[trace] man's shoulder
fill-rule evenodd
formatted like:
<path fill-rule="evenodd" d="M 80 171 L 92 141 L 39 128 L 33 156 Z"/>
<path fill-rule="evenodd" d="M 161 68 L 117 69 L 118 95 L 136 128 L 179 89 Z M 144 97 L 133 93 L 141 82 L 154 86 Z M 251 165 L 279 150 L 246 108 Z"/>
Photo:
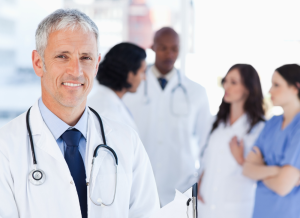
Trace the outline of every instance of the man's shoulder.
<path fill-rule="evenodd" d="M 23 127 L 23 130 L 26 126 L 26 114 L 25 112 L 22 114 L 10 121 L 2 127 L 0 129 L 0 139 L 8 135 L 6 134 L 14 134 L 19 132 Z"/>
<path fill-rule="evenodd" d="M 3 149 L 7 149 L 8 144 L 11 148 L 15 143 L 12 142 L 18 139 L 19 139 L 21 133 L 22 135 L 26 129 L 26 113 L 23 113 L 6 124 L 2 127 L 0 129 L 0 151 L 3 151 Z"/>
<path fill-rule="evenodd" d="M 190 89 L 200 92 L 206 92 L 205 88 L 203 86 L 196 82 L 192 80 L 185 76 L 184 79 L 185 82 L 188 89 Z"/>

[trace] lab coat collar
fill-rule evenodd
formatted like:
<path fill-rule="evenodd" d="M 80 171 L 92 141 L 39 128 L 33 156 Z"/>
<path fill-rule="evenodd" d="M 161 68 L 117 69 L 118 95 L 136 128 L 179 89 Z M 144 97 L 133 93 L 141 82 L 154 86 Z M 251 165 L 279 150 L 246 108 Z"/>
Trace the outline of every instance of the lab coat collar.
<path fill-rule="evenodd" d="M 165 75 L 160 73 L 156 66 L 154 64 L 151 68 L 152 72 L 157 79 L 162 77 L 166 79 L 168 81 L 170 81 L 172 77 L 175 77 L 173 76 L 177 73 L 175 68 L 174 68 L 169 72 Z"/>
<path fill-rule="evenodd" d="M 233 129 L 238 128 L 238 129 L 242 127 L 240 126 L 247 127 L 247 129 L 249 125 L 248 118 L 248 117 L 246 113 L 244 113 L 241 117 L 237 118 L 239 119 L 237 120 L 231 125 L 230 126 L 230 122 L 228 119 L 227 124 L 229 127 Z"/>
<path fill-rule="evenodd" d="M 106 99 L 108 99 L 118 105 L 122 105 L 123 103 L 122 101 L 115 92 L 111 89 L 103 85 L 99 84 L 98 89 L 99 95 L 101 95 L 105 96 Z"/>
<path fill-rule="evenodd" d="M 170 79 L 167 84 L 164 90 L 162 90 L 162 89 L 158 81 L 158 80 L 153 72 L 152 67 L 149 70 L 148 74 L 147 72 L 147 77 L 146 79 L 152 84 L 147 88 L 149 89 L 150 87 L 154 89 L 158 90 L 163 93 L 169 93 L 175 86 L 178 82 L 178 78 L 177 71 L 174 67 L 174 70 L 173 68 L 174 74 Z M 181 82 L 184 83 L 184 75 L 179 72 L 181 78 Z"/>
<path fill-rule="evenodd" d="M 34 139 L 34 145 L 42 149 L 58 160 L 65 161 L 65 160 L 60 150 L 54 137 L 44 122 L 42 117 L 38 105 L 37 101 L 31 108 L 30 117 L 30 125 L 33 136 L 41 136 Z M 101 136 L 100 125 L 95 115 L 88 108 L 88 121 L 87 140 L 87 144 L 86 142 L 87 148 L 86 154 L 90 158 L 96 146 L 103 143 L 102 137 Z M 103 120 L 104 130 L 105 135 L 108 142 L 107 136 L 112 132 L 112 128 Z M 87 162 L 86 167 L 90 167 L 90 159 L 86 157 Z"/>
<path fill-rule="evenodd" d="M 70 126 L 63 121 L 58 117 L 44 105 L 44 104 L 41 97 L 38 101 L 39 108 L 43 119 L 45 123 L 53 135 L 56 141 L 66 130 L 74 128 L 80 131 L 86 140 L 87 134 L 87 123 L 88 119 L 87 114 L 87 109 L 85 108 L 84 112 L 75 126 Z"/>
<path fill-rule="evenodd" d="M 31 107 L 29 119 L 32 135 L 40 135 L 42 131 L 42 128 L 44 124 L 43 119 L 40 112 L 38 104 L 38 101 L 36 101 L 36 103 Z"/>
<path fill-rule="evenodd" d="M 34 135 L 34 146 L 35 146 L 43 150 L 53 157 L 59 161 L 65 161 L 65 160 L 60 150 L 54 137 L 44 122 L 38 106 L 38 101 L 32 106 L 30 114 L 30 125 L 33 137 Z M 62 166 L 67 170 L 67 166 L 66 164 Z"/>

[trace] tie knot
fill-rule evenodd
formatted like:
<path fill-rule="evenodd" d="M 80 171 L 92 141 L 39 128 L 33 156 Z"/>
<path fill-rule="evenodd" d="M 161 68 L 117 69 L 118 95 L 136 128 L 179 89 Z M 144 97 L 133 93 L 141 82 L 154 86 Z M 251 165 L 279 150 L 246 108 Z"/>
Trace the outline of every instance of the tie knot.
<path fill-rule="evenodd" d="M 79 146 L 79 142 L 82 134 L 81 133 L 81 132 L 76 129 L 70 129 L 72 130 L 68 130 L 64 132 L 61 136 L 61 137 L 63 140 L 67 145 L 68 146 Z"/>
<path fill-rule="evenodd" d="M 160 83 L 162 89 L 164 89 L 167 83 L 167 80 L 163 77 L 159 77 L 161 78 L 158 78 L 159 83 Z"/>

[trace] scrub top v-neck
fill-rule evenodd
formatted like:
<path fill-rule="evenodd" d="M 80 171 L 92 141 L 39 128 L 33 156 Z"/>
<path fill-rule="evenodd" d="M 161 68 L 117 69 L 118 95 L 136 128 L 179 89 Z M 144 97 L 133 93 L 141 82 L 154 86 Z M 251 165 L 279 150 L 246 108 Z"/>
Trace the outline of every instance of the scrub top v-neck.
<path fill-rule="evenodd" d="M 300 113 L 298 113 L 289 125 L 282 129 L 283 115 L 279 116 L 275 116 L 266 123 L 265 127 L 257 140 L 256 145 L 261 151 L 267 165 L 272 166 L 281 166 L 290 165 L 300 170 Z M 263 181 L 258 181 L 257 186 L 255 204 L 253 218 L 280 218 L 284 217 L 291 218 L 300 218 L 300 208 L 299 204 L 300 200 L 300 186 L 294 187 L 290 193 L 283 197 L 280 196 L 264 185 Z"/>

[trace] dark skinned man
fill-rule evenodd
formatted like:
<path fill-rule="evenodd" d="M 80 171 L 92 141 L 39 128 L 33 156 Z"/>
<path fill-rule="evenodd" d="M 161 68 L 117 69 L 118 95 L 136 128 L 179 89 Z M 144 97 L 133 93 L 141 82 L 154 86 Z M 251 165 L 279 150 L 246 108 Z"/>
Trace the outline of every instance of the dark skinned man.
<path fill-rule="evenodd" d="M 208 130 L 211 114 L 210 116 L 208 101 L 205 89 L 200 85 L 190 80 L 178 70 L 174 66 L 179 54 L 180 41 L 179 36 L 172 28 L 164 27 L 156 32 L 153 42 L 152 48 L 156 55 L 154 66 L 149 67 L 146 75 L 147 79 L 140 86 L 136 94 L 129 94 L 123 98 L 125 102 L 131 111 L 138 127 L 140 135 L 150 159 L 153 169 L 157 185 L 161 206 L 165 205 L 173 200 L 175 196 L 175 189 L 184 192 L 198 181 L 199 174 L 195 166 L 195 160 L 201 156 L 198 152 L 205 141 Z M 198 149 L 194 148 L 198 145 Z"/>

